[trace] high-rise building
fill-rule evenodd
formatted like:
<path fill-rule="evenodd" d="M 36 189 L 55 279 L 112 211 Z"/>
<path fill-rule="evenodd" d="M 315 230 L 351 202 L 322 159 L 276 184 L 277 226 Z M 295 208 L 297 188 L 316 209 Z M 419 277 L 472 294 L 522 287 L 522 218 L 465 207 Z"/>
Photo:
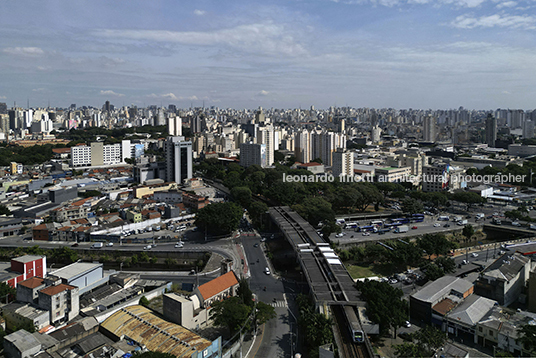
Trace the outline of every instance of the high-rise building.
<path fill-rule="evenodd" d="M 240 146 L 240 165 L 244 167 L 248 167 L 252 165 L 258 165 L 262 167 L 267 167 L 267 153 L 266 144 L 245 143 L 241 143 Z"/>
<path fill-rule="evenodd" d="M 340 149 L 333 153 L 333 158 L 332 173 L 335 177 L 346 176 L 353 176 L 353 152 L 347 151 L 343 149 Z"/>
<path fill-rule="evenodd" d="M 523 124 L 523 138 L 534 138 L 535 122 L 530 120 L 525 120 Z"/>
<path fill-rule="evenodd" d="M 0 102 L 0 114 L 5 114 L 9 113 L 7 111 L 7 107 L 6 103 L 4 103 Z"/>
<path fill-rule="evenodd" d="M 110 112 L 111 108 L 110 101 L 106 101 L 104 106 L 104 110 L 107 112 Z"/>
<path fill-rule="evenodd" d="M 308 163 L 315 158 L 311 158 L 311 134 L 308 130 L 303 130 L 296 133 L 295 136 L 295 154 L 296 160 L 302 163 Z"/>
<path fill-rule="evenodd" d="M 190 179 L 193 177 L 192 172 L 192 141 L 186 141 L 184 137 L 180 136 L 175 137 L 168 137 L 168 138 L 165 144 L 166 168 L 166 182 L 173 182 L 182 183 L 186 179 Z"/>
<path fill-rule="evenodd" d="M 264 144 L 266 147 L 266 165 L 269 166 L 273 165 L 274 161 L 274 132 L 272 124 L 267 126 L 258 128 L 257 133 L 256 140 L 257 138 L 257 144 Z"/>
<path fill-rule="evenodd" d="M 486 138 L 486 145 L 487 143 L 489 147 L 495 147 L 495 143 L 497 139 L 497 119 L 490 113 L 489 113 L 486 120 L 485 132 Z"/>
<path fill-rule="evenodd" d="M 182 119 L 177 116 L 173 115 L 168 118 L 168 131 L 170 136 L 182 136 Z"/>
<path fill-rule="evenodd" d="M 373 143 L 377 143 L 380 141 L 381 137 L 382 130 L 376 125 L 372 128 L 371 133 L 371 139 Z"/>
<path fill-rule="evenodd" d="M 436 138 L 436 118 L 430 115 L 429 115 L 424 118 L 423 123 L 423 140 L 427 142 L 435 142 Z"/>

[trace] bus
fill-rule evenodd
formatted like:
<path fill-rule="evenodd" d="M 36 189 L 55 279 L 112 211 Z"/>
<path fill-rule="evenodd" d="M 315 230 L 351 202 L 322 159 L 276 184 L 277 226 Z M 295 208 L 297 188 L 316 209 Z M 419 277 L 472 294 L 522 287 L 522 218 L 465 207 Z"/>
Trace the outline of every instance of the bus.
<path fill-rule="evenodd" d="M 386 224 L 385 223 L 384 228 L 391 228 L 402 225 L 402 223 L 398 222 L 392 222 L 394 223 Z"/>
<path fill-rule="evenodd" d="M 374 226 L 370 225 L 366 226 L 362 226 L 358 228 L 358 231 L 361 232 L 374 231 Z"/>
<path fill-rule="evenodd" d="M 408 218 L 398 218 L 396 219 L 392 219 L 392 223 L 397 222 L 401 224 L 405 224 L 410 223 L 410 219 Z"/>
<path fill-rule="evenodd" d="M 354 222 L 349 222 L 351 223 L 346 223 L 345 225 L 345 229 L 356 228 L 358 227 L 358 223 Z"/>
<path fill-rule="evenodd" d="M 384 224 L 383 220 L 372 220 L 371 222 L 370 220 L 370 225 L 375 225 L 382 226 Z"/>
<path fill-rule="evenodd" d="M 423 218 L 426 216 L 423 214 L 413 214 L 412 217 L 415 218 Z"/>
<path fill-rule="evenodd" d="M 347 322 L 351 338 L 353 342 L 358 343 L 364 343 L 364 334 L 356 314 L 354 308 L 351 306 L 344 306 L 343 312 Z"/>

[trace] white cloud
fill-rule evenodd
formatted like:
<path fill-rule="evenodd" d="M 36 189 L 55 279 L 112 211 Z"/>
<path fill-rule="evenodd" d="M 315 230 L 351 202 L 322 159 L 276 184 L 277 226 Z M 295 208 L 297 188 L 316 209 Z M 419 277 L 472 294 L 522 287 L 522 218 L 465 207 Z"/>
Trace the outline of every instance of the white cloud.
<path fill-rule="evenodd" d="M 254 53 L 266 55 L 278 55 L 299 56 L 307 53 L 304 47 L 296 41 L 289 29 L 282 25 L 269 22 L 254 24 L 237 26 L 232 28 L 203 32 L 196 32 L 192 31 L 182 32 L 158 30 L 116 30 L 112 29 L 96 30 L 94 35 L 114 39 L 122 38 L 123 39 L 139 41 L 178 43 L 188 45 L 211 46 L 224 45 L 232 48 Z M 392 1 L 390 0 L 379 0 L 382 1 Z"/>
<path fill-rule="evenodd" d="M 451 26 L 458 28 L 470 29 L 479 27 L 484 28 L 500 27 L 509 28 L 536 29 L 536 17 L 526 15 L 522 16 L 514 15 L 506 15 L 494 14 L 496 15 L 484 16 L 478 18 L 465 15 L 458 16 L 455 20 L 451 22 Z"/>
<path fill-rule="evenodd" d="M 177 96 L 173 93 L 169 92 L 171 93 L 162 94 L 158 95 L 159 94 L 151 93 L 145 97 L 159 99 L 178 100 L 198 100 L 198 97 L 194 95 L 195 96 Z"/>
<path fill-rule="evenodd" d="M 124 94 L 113 92 L 115 91 L 109 90 L 101 90 L 100 93 L 101 95 L 112 96 L 123 97 L 124 95 Z"/>
<path fill-rule="evenodd" d="M 517 2 L 515 1 L 504 1 L 506 2 L 502 2 L 495 6 L 499 9 L 506 8 L 508 8 L 515 7 L 517 4 Z"/>
<path fill-rule="evenodd" d="M 35 89 L 32 89 L 33 92 L 44 92 L 47 90 L 44 88 L 39 88 Z"/>
<path fill-rule="evenodd" d="M 262 90 L 256 95 L 261 96 L 266 96 L 270 94 L 271 93 L 265 90 Z"/>
<path fill-rule="evenodd" d="M 0 96 L 0 99 L 3 100 L 7 99 L 7 97 L 5 96 Z"/>
<path fill-rule="evenodd" d="M 194 14 L 198 16 L 202 16 L 206 14 L 206 11 L 201 10 L 197 9 L 195 11 L 194 9 Z"/>
<path fill-rule="evenodd" d="M 35 47 L 10 47 L 4 49 L 3 52 L 10 55 L 28 57 L 38 57 L 43 55 L 46 53 L 41 48 Z"/>

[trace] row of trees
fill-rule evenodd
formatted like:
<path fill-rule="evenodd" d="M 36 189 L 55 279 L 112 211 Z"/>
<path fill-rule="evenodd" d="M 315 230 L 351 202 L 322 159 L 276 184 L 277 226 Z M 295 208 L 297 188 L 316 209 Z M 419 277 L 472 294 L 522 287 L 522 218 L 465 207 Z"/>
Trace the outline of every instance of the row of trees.
<path fill-rule="evenodd" d="M 411 343 L 406 342 L 402 344 L 394 346 L 396 355 L 400 357 L 407 357 L 426 358 L 434 356 L 435 352 L 444 345 L 446 341 L 446 337 L 445 333 L 435 327 L 429 326 L 425 326 L 425 327 L 410 335 Z"/>
<path fill-rule="evenodd" d="M 308 352 L 308 357 L 318 357 L 318 348 L 319 346 L 333 342 L 332 320 L 323 314 L 316 312 L 315 308 L 308 296 L 301 294 L 297 296 L 296 300 L 299 310 L 299 314 L 298 323 L 303 332 L 304 336 L 305 345 Z"/>

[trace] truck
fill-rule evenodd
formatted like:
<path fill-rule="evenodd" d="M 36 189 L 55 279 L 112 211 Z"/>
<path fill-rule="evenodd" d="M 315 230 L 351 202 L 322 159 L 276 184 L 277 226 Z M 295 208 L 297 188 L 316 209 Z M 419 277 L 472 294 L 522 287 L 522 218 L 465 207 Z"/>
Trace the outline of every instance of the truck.
<path fill-rule="evenodd" d="M 475 220 L 480 220 L 485 218 L 485 214 L 483 213 L 477 213 L 475 218 L 477 219 Z"/>
<path fill-rule="evenodd" d="M 91 248 L 94 249 L 99 249 L 103 247 L 104 246 L 102 242 L 97 242 L 99 243 L 95 243 L 91 245 Z"/>
<path fill-rule="evenodd" d="M 438 219 L 440 221 L 449 221 L 450 217 L 448 216 L 439 216 Z"/>
<path fill-rule="evenodd" d="M 457 216 L 453 218 L 452 221 L 457 222 L 463 221 L 462 220 L 463 218 L 461 216 Z"/>
<path fill-rule="evenodd" d="M 532 230 L 536 230 L 536 224 L 530 224 L 529 228 Z"/>
<path fill-rule="evenodd" d="M 406 225 L 403 225 L 396 227 L 394 232 L 397 233 L 404 233 L 409 231 L 409 227 Z"/>
<path fill-rule="evenodd" d="M 457 220 L 457 225 L 462 226 L 464 226 L 468 224 L 468 221 L 466 220 L 459 220 L 458 222 Z"/>

